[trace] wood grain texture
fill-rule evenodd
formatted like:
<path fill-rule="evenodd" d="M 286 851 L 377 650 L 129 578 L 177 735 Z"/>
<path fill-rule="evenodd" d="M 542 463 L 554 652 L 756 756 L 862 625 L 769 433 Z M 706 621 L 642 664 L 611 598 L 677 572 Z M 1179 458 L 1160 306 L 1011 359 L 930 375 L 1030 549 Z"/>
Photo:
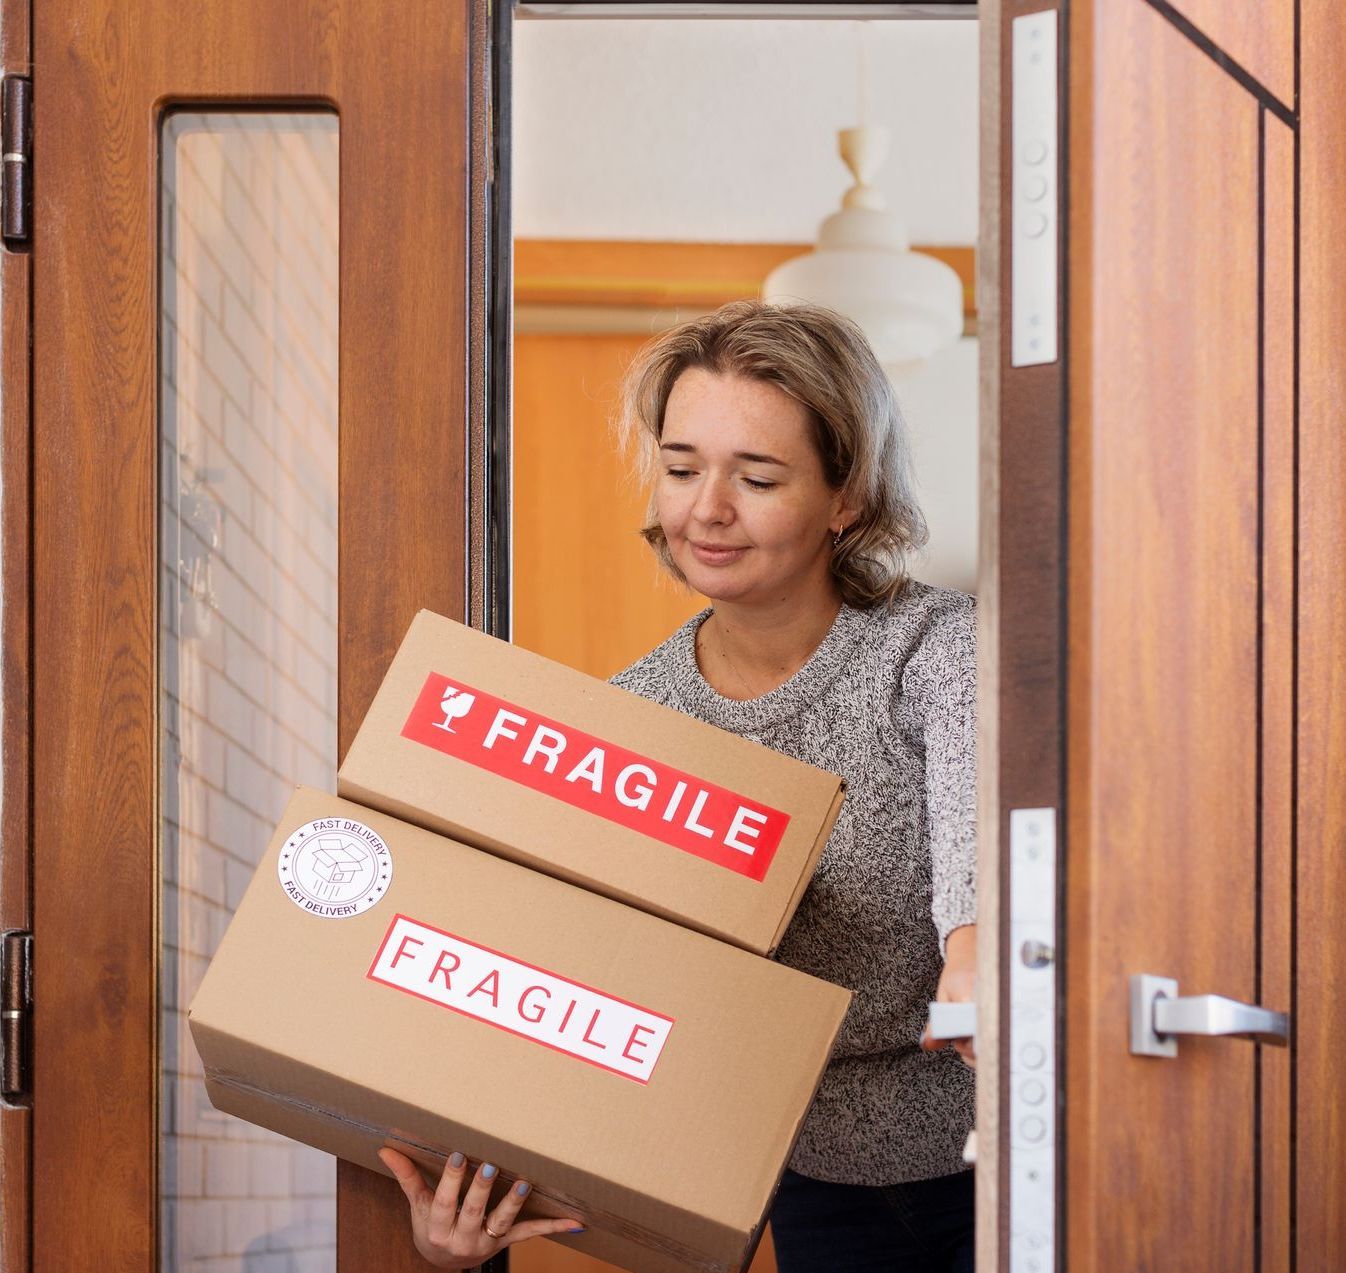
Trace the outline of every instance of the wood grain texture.
<path fill-rule="evenodd" d="M 258 0 L 182 8 L 163 0 L 102 0 L 38 5 L 33 48 L 45 78 L 37 106 L 35 149 L 45 156 L 35 215 L 34 784 L 44 795 L 35 808 L 35 924 L 53 953 L 77 944 L 77 957 L 39 959 L 34 1269 L 154 1269 L 157 1265 L 157 913 L 156 164 L 158 116 L 173 101 L 334 105 L 341 112 L 341 561 L 340 736 L 344 747 L 412 613 L 423 604 L 456 614 L 463 599 L 464 168 L 454 151 L 464 134 L 463 22 L 457 8 L 427 1 L 400 5 L 396 24 L 377 0 L 314 0 L 277 6 Z M 360 1189 L 342 1176 L 355 1205 L 341 1209 L 344 1268 L 415 1269 L 402 1201 L 381 1181 Z"/>
<path fill-rule="evenodd" d="M 1264 117 L 1264 245 L 1263 330 L 1262 625 L 1261 898 L 1260 983 L 1255 989 L 1256 1001 L 1277 1010 L 1288 1010 L 1292 999 L 1292 950 L 1293 822 L 1295 501 L 1294 496 L 1294 321 L 1295 209 L 1294 134 L 1268 112 Z M 1290 1273 L 1290 1237 L 1291 1057 L 1287 1049 L 1261 1048 L 1257 1059 L 1260 1090 L 1260 1232 L 1262 1273 Z"/>
<path fill-rule="evenodd" d="M 29 565 L 30 539 L 30 364 L 29 360 L 31 257 L 0 250 L 0 354 L 3 397 L 0 401 L 0 510 L 0 700 L 3 704 L 3 728 L 0 734 L 0 761 L 3 765 L 3 798 L 0 807 L 0 930 L 31 928 L 30 610 Z M 0 1106 L 0 1269 L 5 1273 L 29 1268 L 31 1211 L 31 1108 Z"/>
<path fill-rule="evenodd" d="M 0 739 L 4 770 L 3 803 L 0 813 L 0 929 L 27 928 L 30 914 L 30 848 L 29 825 L 30 783 L 30 573 L 30 355 L 31 256 L 0 249 L 0 321 L 3 325 L 0 371 L 3 383 L 0 419 L 0 487 L 3 491 L 3 522 L 0 526 L 0 593 L 3 597 L 0 634 L 4 657 L 0 663 L 0 692 L 3 696 L 3 734 Z"/>
<path fill-rule="evenodd" d="M 30 353 L 31 255 L 0 248 L 0 493 L 0 701 L 3 705 L 0 748 L 3 782 L 0 792 L 0 930 L 31 928 L 30 588 L 30 509 L 31 367 Z M 31 1108 L 24 1106 L 0 1106 L 0 1271 L 18 1273 L 29 1269 L 31 1257 Z M 0 5 L 0 66 L 6 74 L 31 74 L 29 3 L 25 0 L 4 0 Z"/>
<path fill-rule="evenodd" d="M 0 248 L 0 489 L 3 493 L 0 545 L 0 696 L 4 708 L 0 750 L 3 757 L 3 801 L 0 805 L 0 929 L 28 928 L 30 917 L 29 757 L 30 689 L 30 501 L 29 496 L 31 420 L 31 256 L 27 251 Z M 5 74 L 30 74 L 29 4 L 5 0 L 0 3 L 0 66 Z"/>
<path fill-rule="evenodd" d="M 1262 84 L 1285 105 L 1292 107 L 1294 102 L 1295 0 L 1263 0 L 1250 4 L 1231 3 L 1227 0 L 1171 0 L 1172 5 L 1218 48 Z"/>
<path fill-rule="evenodd" d="M 1251 96 L 1142 0 L 1092 5 L 1071 32 L 1072 102 L 1071 122 L 1070 673 L 1067 905 L 1067 1264 L 1071 1269 L 1216 1268 L 1232 1273 L 1253 1266 L 1254 1050 L 1226 1042 L 1183 1041 L 1179 1064 L 1129 1055 L 1128 977 L 1143 971 L 1176 977 L 1183 993 L 1217 993 L 1251 1000 L 1255 987 L 1258 676 L 1258 107 Z"/>
<path fill-rule="evenodd" d="M 1301 14 L 1300 302 L 1298 504 L 1298 751 L 1296 805 L 1297 984 L 1295 988 L 1296 1204 L 1298 1269 L 1332 1268 L 1346 1249 L 1346 1080 L 1340 1045 L 1346 1037 L 1346 1003 L 1340 991 L 1340 970 L 1346 966 L 1346 925 L 1341 918 L 1346 882 L 1346 676 L 1346 598 L 1340 567 L 1346 556 L 1346 434 L 1340 424 L 1346 398 L 1346 265 L 1340 247 L 1340 212 L 1346 193 L 1341 157 L 1346 150 L 1346 34 L 1338 5 L 1323 0 L 1303 0 Z"/>

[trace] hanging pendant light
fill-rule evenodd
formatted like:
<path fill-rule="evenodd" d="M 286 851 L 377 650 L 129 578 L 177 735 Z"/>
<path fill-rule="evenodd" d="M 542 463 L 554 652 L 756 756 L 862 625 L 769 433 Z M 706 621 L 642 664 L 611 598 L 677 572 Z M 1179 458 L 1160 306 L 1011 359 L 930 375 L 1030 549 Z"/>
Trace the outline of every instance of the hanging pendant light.
<path fill-rule="evenodd" d="M 896 370 L 918 365 L 959 338 L 963 330 L 963 287 L 957 272 L 936 258 L 910 250 L 909 237 L 900 219 L 886 208 L 886 199 L 871 182 L 887 155 L 888 133 L 883 127 L 865 126 L 839 130 L 839 151 L 856 182 L 843 198 L 842 209 L 822 222 L 816 249 L 777 266 L 764 282 L 763 299 L 780 304 L 807 302 L 827 306 L 854 320 L 861 327 L 881 363 Z"/>

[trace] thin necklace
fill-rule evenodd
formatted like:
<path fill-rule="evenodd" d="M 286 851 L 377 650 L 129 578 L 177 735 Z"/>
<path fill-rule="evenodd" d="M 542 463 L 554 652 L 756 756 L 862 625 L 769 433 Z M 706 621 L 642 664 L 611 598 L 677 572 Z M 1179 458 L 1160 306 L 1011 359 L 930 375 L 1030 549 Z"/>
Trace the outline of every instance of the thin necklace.
<path fill-rule="evenodd" d="M 716 627 L 718 653 L 723 663 L 733 675 L 738 687 L 745 691 L 747 699 L 757 698 L 770 691 L 757 692 L 750 684 L 730 657 L 725 645 L 723 632 Z M 702 652 L 705 652 L 705 644 L 701 639 L 706 627 L 715 617 L 713 611 L 711 617 L 698 628 L 696 635 L 698 644 Z M 782 680 L 773 689 L 784 683 Z"/>

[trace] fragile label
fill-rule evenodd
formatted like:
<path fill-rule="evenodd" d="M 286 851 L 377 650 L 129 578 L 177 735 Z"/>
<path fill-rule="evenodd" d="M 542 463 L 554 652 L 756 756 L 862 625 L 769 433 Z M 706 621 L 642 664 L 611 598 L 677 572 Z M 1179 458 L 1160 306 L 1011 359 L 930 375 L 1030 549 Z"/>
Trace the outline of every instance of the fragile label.
<path fill-rule="evenodd" d="M 399 914 L 395 917 L 367 975 L 372 979 L 642 1083 L 648 1082 L 673 1025 L 674 1019 Z"/>
<path fill-rule="evenodd" d="M 387 845 L 377 833 L 359 821 L 340 817 L 314 820 L 296 829 L 286 840 L 276 861 L 280 884 L 291 901 L 313 916 L 330 919 L 350 918 L 371 908 L 383 897 L 392 879 L 392 860 Z"/>
<path fill-rule="evenodd" d="M 789 824 L 789 815 L 722 787 L 432 672 L 428 677 L 402 731 L 402 736 L 761 882 Z"/>

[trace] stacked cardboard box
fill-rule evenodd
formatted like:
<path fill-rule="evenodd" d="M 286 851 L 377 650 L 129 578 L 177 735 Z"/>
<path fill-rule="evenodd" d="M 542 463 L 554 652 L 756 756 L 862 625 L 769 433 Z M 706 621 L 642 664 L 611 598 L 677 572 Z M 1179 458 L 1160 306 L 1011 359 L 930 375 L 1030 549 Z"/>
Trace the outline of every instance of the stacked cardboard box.
<path fill-rule="evenodd" d="M 190 1010 L 211 1098 L 220 1108 L 377 1170 L 380 1146 L 401 1148 L 435 1176 L 452 1149 L 501 1166 L 500 1191 L 518 1177 L 534 1182 L 530 1213 L 583 1217 L 586 1233 L 557 1239 L 630 1270 L 734 1270 L 745 1266 L 850 999 L 849 993 L 761 958 L 778 943 L 830 832 L 841 796 L 840 780 L 428 613 L 419 615 L 340 770 L 339 797 L 301 788 L 287 810 Z"/>

